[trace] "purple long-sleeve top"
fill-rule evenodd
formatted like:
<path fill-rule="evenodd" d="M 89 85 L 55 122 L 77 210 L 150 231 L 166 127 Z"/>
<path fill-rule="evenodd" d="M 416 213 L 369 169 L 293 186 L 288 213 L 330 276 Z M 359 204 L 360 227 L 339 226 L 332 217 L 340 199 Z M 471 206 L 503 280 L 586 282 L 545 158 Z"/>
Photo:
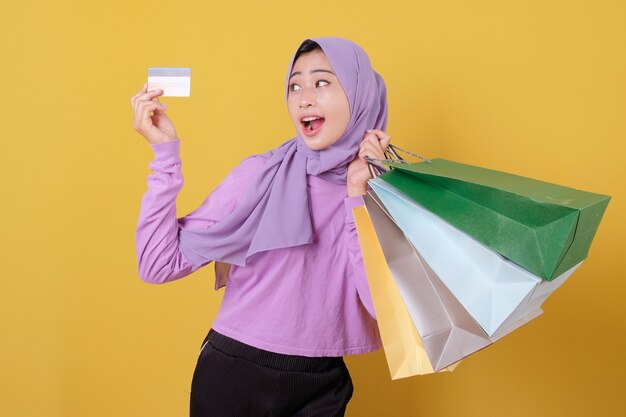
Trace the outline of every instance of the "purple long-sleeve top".
<path fill-rule="evenodd" d="M 220 333 L 258 348 L 279 353 L 307 356 L 339 356 L 369 352 L 379 349 L 381 344 L 351 208 L 364 204 L 361 196 L 347 197 L 346 187 L 309 175 L 307 179 L 314 241 L 310 244 L 261 252 L 251 256 L 244 267 L 230 265 L 223 300 L 212 327 Z M 195 211 L 181 218 L 176 217 L 176 198 L 183 185 L 180 154 L 180 139 L 151 146 L 156 156 L 149 166 L 153 172 L 148 177 L 148 188 L 142 200 L 136 235 L 136 244 L 139 274 L 142 280 L 152 283 L 165 283 L 187 276 L 199 268 L 189 263 L 180 250 L 178 234 L 181 228 L 208 228 L 224 219 L 238 204 L 255 175 L 267 160 L 261 155 L 248 156 L 236 166 Z M 225 283 L 216 283 L 216 289 Z"/>

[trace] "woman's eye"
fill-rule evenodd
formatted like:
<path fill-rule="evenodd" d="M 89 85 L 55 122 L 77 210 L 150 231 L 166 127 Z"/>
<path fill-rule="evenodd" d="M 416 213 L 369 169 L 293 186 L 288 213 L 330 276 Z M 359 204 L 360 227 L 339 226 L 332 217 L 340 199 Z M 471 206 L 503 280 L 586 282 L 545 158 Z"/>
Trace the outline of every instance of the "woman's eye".
<path fill-rule="evenodd" d="M 324 80 L 318 80 L 317 82 L 317 86 L 320 86 L 321 83 L 321 87 L 322 86 L 330 84 L 328 81 Z"/>
<path fill-rule="evenodd" d="M 293 91 L 297 91 L 301 89 L 301 88 L 297 83 L 296 85 L 295 83 L 290 85 L 290 90 Z"/>

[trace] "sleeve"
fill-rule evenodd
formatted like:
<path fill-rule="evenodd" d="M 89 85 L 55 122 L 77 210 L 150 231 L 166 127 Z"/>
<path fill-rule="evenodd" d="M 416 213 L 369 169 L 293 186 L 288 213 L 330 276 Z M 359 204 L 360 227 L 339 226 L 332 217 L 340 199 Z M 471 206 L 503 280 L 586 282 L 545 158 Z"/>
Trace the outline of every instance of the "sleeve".
<path fill-rule="evenodd" d="M 346 214 L 345 222 L 347 231 L 346 235 L 347 243 L 347 248 L 350 259 L 353 266 L 353 271 L 356 283 L 357 292 L 362 303 L 370 315 L 376 320 L 376 316 L 367 279 L 365 267 L 363 261 L 362 255 L 352 209 L 357 206 L 364 205 L 364 201 L 362 196 L 345 197 L 344 203 Z"/>
<path fill-rule="evenodd" d="M 148 188 L 142 199 L 136 233 L 136 251 L 139 276 L 143 281 L 156 284 L 164 283 L 182 278 L 200 268 L 189 263 L 180 250 L 178 233 L 183 227 L 208 228 L 222 220 L 235 208 L 243 195 L 245 185 L 250 183 L 257 169 L 265 161 L 257 154 L 242 160 L 211 193 L 198 208 L 186 216 L 180 218 L 176 218 L 176 198 L 183 185 L 180 154 L 180 139 L 173 141 L 151 145 L 155 155 L 148 167 L 154 172 L 147 177 Z"/>

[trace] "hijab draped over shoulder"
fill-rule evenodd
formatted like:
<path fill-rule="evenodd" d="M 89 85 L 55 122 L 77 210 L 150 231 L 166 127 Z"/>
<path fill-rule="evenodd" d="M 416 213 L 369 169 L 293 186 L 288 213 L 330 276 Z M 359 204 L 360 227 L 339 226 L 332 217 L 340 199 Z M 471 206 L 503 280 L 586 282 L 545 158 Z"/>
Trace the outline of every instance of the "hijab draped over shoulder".
<path fill-rule="evenodd" d="M 348 164 L 356 157 L 365 131 L 369 129 L 386 129 L 387 117 L 386 87 L 383 78 L 373 69 L 367 53 L 358 45 L 348 40 L 335 37 L 323 37 L 311 39 L 319 44 L 329 61 L 348 99 L 350 110 L 350 120 L 345 132 L 334 144 L 323 150 L 311 150 L 305 143 L 299 133 L 276 148 L 262 154 L 266 161 L 238 206 L 224 219 L 208 228 L 182 228 L 179 233 L 181 252 L 191 264 L 198 267 L 213 261 L 245 266 L 248 258 L 258 252 L 312 243 L 313 226 L 310 215 L 307 185 L 307 175 L 314 175 L 332 183 L 346 185 Z M 294 63 L 295 53 L 287 71 L 286 94 L 289 95 L 289 79 Z"/>

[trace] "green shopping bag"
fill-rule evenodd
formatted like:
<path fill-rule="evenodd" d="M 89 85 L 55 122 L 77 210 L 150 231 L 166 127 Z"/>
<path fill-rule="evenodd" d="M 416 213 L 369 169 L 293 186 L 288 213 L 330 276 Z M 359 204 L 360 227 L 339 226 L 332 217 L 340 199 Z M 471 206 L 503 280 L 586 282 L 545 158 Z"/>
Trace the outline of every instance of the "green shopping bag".
<path fill-rule="evenodd" d="M 550 281 L 586 258 L 592 240 L 611 197 L 578 190 L 506 173 L 440 159 L 416 163 L 384 161 L 393 168 L 379 177 L 431 212 L 522 267 L 545 280 Z"/>

